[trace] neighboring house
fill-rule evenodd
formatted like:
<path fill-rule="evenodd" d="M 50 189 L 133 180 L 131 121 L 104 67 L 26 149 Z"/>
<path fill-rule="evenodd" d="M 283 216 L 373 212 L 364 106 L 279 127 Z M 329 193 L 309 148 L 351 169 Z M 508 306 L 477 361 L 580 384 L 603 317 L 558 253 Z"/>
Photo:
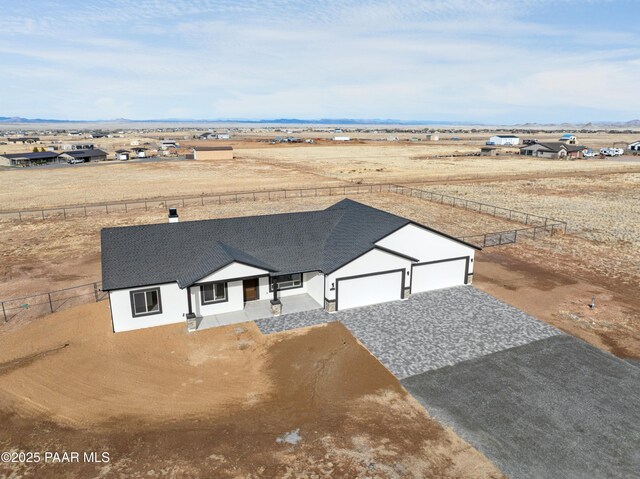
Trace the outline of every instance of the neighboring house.
<path fill-rule="evenodd" d="M 134 154 L 137 158 L 145 158 L 147 157 L 147 153 L 146 153 L 148 149 L 144 147 L 133 147 L 132 150 Z"/>
<path fill-rule="evenodd" d="M 498 148 L 490 146 L 483 146 L 485 147 L 481 147 L 480 155 L 483 156 L 497 156 L 498 154 Z"/>
<path fill-rule="evenodd" d="M 230 146 L 208 147 L 203 147 L 199 146 L 193 148 L 193 156 L 195 160 L 232 160 L 234 157 L 233 148 Z"/>
<path fill-rule="evenodd" d="M 222 325 L 248 320 L 240 314 L 253 301 L 270 303 L 275 313 L 294 296 L 308 298 L 316 306 L 330 312 L 407 298 L 409 294 L 470 283 L 473 273 L 475 246 L 404 218 L 346 199 L 324 210 L 306 212 L 185 222 L 177 222 L 175 211 L 170 214 L 171 223 L 109 228 L 101 230 L 102 272 L 102 289 L 109 292 L 113 331 L 118 332 L 185 321 L 190 331 L 195 329 L 196 318 L 217 317 Z"/>
<path fill-rule="evenodd" d="M 217 134 L 212 132 L 207 132 L 198 136 L 198 139 L 203 140 L 212 140 L 217 139 Z"/>
<path fill-rule="evenodd" d="M 564 143 L 574 145 L 577 143 L 577 139 L 575 135 L 571 134 L 563 134 L 559 140 L 559 141 Z"/>
<path fill-rule="evenodd" d="M 490 138 L 487 144 L 503 146 L 508 145 L 519 145 L 520 141 L 519 137 L 512 135 L 495 135 Z"/>
<path fill-rule="evenodd" d="M 128 150 L 120 149 L 115 151 L 115 159 L 118 160 L 125 161 L 130 159 L 130 153 L 132 153 Z"/>
<path fill-rule="evenodd" d="M 629 151 L 634 152 L 640 152 L 640 141 L 636 141 L 629 144 L 627 148 L 628 148 Z"/>
<path fill-rule="evenodd" d="M 8 142 L 26 144 L 32 144 L 37 143 L 41 140 L 40 139 L 39 137 L 16 137 L 12 138 L 7 138 Z"/>
<path fill-rule="evenodd" d="M 28 166 L 58 163 L 65 160 L 60 159 L 58 153 L 49 151 L 43 152 L 20 153 L 10 154 L 6 154 L 0 155 L 0 165 L 5 166 Z"/>
<path fill-rule="evenodd" d="M 350 137 L 346 136 L 334 136 L 333 139 L 333 141 L 350 141 Z"/>
<path fill-rule="evenodd" d="M 583 151 L 587 149 L 585 146 L 570 145 L 562 142 L 547 142 L 545 143 L 537 143 L 520 148 L 520 155 L 526 156 L 530 156 L 553 159 L 572 158 L 583 158 Z"/>
<path fill-rule="evenodd" d="M 76 160 L 81 160 L 85 162 L 96 161 L 105 161 L 107 158 L 107 153 L 99 149 L 90 149 L 86 150 L 74 150 L 65 152 L 59 155 L 61 159 L 65 161 Z"/>
<path fill-rule="evenodd" d="M 177 149 L 180 145 L 174 140 L 162 140 L 160 143 L 160 149 L 165 150 L 170 149 L 168 148 L 173 148 Z"/>
<path fill-rule="evenodd" d="M 435 133 L 431 134 L 427 134 L 426 136 L 426 140 L 429 141 L 439 141 L 440 138 L 438 133 Z"/>
<path fill-rule="evenodd" d="M 73 150 L 85 150 L 94 149 L 95 145 L 92 143 L 77 143 L 73 144 L 64 144 L 62 145 L 62 149 L 66 151 Z"/>

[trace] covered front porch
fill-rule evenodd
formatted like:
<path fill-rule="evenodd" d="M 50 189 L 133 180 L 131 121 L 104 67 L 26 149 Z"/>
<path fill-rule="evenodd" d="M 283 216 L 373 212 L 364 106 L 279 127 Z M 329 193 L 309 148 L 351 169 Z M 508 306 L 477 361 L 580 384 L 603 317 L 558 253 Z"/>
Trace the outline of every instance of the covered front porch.
<path fill-rule="evenodd" d="M 196 318 L 197 330 L 198 330 L 238 323 L 273 317 L 271 306 L 271 298 L 262 300 L 248 301 L 244 302 L 244 306 L 243 310 L 211 315 L 207 315 Z M 300 293 L 302 294 L 289 295 L 279 298 L 282 306 L 281 314 L 286 314 L 319 309 L 323 307 L 307 293 Z"/>

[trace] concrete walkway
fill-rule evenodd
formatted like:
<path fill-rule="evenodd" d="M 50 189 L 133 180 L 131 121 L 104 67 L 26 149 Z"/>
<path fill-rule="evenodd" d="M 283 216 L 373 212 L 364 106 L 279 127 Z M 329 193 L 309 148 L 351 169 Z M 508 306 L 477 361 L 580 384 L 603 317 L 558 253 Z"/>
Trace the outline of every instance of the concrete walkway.
<path fill-rule="evenodd" d="M 214 315 L 204 316 L 198 320 L 197 330 L 243 322 L 258 320 L 263 318 L 274 319 L 271 310 L 270 299 L 246 302 L 244 310 Z M 280 298 L 282 305 L 282 312 L 290 314 L 303 312 L 320 309 L 321 305 L 314 300 L 310 295 L 304 293 Z"/>

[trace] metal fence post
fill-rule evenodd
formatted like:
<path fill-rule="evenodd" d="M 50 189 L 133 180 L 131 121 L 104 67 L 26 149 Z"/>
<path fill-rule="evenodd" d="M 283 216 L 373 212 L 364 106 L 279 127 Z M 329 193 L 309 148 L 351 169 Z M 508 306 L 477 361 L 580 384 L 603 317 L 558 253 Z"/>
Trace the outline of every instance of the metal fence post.
<path fill-rule="evenodd" d="M 97 283 L 93 283 L 94 293 L 96 302 L 100 301 L 99 300 L 99 295 L 98 290 Z"/>

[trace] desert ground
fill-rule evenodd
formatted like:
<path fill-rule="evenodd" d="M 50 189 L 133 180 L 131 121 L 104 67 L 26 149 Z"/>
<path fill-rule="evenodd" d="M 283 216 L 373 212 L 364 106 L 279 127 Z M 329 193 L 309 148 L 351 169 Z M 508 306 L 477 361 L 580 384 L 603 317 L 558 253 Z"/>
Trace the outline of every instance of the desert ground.
<path fill-rule="evenodd" d="M 91 449 L 112 451 L 112 463 L 73 470 L 92 475 L 159 476 L 190 477 L 208 468 L 222 477 L 321 477 L 338 476 L 413 477 L 501 477 L 484 457 L 430 418 L 378 362 L 338 324 L 263 338 L 252 323 L 186 335 L 183 325 L 115 335 L 110 332 L 107 302 L 76 306 L 39 319 L 21 320 L 19 315 L 0 327 L 0 398 L 3 422 L 12 426 L 0 432 L 0 445 L 29 449 L 38 444 L 84 450 L 91 430 Z M 166 221 L 167 209 L 161 198 L 241 191 L 383 183 L 397 183 L 568 221 L 567 233 L 485 249 L 476 255 L 475 286 L 532 315 L 620 357 L 640 359 L 640 315 L 638 253 L 640 163 L 633 159 L 562 161 L 525 159 L 506 154 L 496 158 L 450 156 L 457 152 L 477 150 L 488 135 L 471 133 L 435 144 L 386 142 L 337 145 L 324 141 L 302 146 L 257 144 L 254 140 L 238 144 L 234 162 L 167 161 L 150 163 L 108 163 L 75 167 L 6 169 L 0 171 L 0 210 L 32 209 L 153 198 L 150 208 L 75 216 L 0 222 L 0 301 L 100 280 L 100 228 Z M 349 195 L 353 199 L 395 213 L 459 237 L 520 228 L 522 223 L 384 191 Z M 320 209 L 343 199 L 338 195 L 232 201 L 179 208 L 180 221 Z M 594 134 L 587 146 L 611 146 L 621 135 Z M 16 477 L 56 472 L 37 466 L 14 470 Z M 297 445 L 275 441 L 298 428 L 302 439 Z M 597 308 L 588 308 L 593 296 Z"/>
<path fill-rule="evenodd" d="M 0 464 L 1 477 L 318 477 L 457 477 L 498 478 L 503 476 L 487 459 L 427 415 L 424 409 L 404 390 L 396 379 L 339 323 L 264 337 L 254 324 L 235 325 L 188 335 L 180 325 L 148 329 L 132 334 L 112 334 L 107 303 L 85 305 L 57 313 L 0 338 L 0 414 L 3 426 L 0 432 L 0 449 L 7 451 L 108 451 L 109 463 L 54 464 L 48 463 Z"/>

